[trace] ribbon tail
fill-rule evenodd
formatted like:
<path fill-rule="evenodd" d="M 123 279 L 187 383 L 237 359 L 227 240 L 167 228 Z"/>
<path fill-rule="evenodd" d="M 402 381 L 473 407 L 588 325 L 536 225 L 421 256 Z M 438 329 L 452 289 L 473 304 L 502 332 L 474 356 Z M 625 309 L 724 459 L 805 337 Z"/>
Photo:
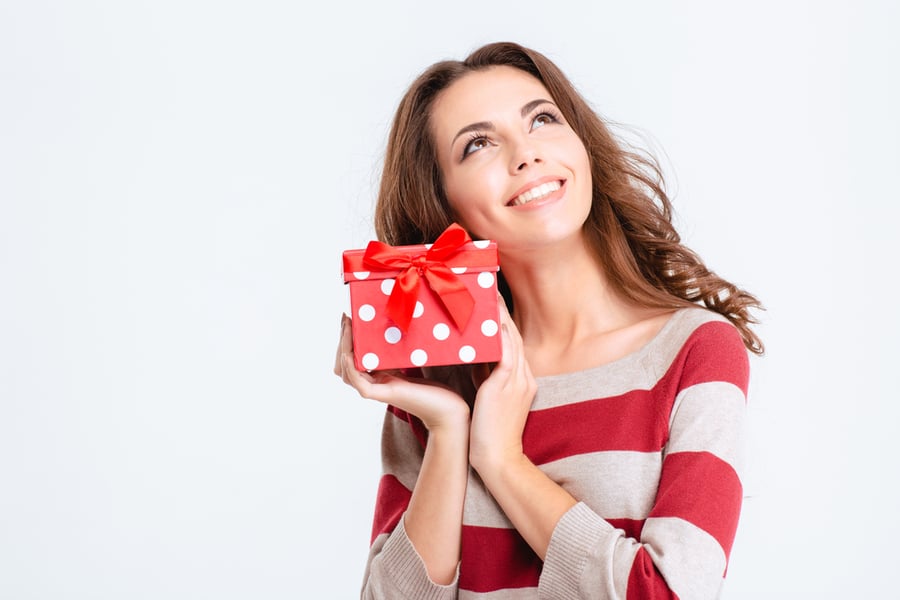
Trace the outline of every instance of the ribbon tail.
<path fill-rule="evenodd" d="M 475 303 L 473 296 L 461 279 L 448 268 L 433 266 L 425 271 L 425 276 L 430 286 L 435 292 L 459 330 L 463 332 L 471 317 Z"/>
<path fill-rule="evenodd" d="M 388 315 L 405 334 L 408 330 L 409 325 L 413 316 L 418 295 L 420 279 L 416 268 L 408 268 L 395 279 L 395 284 L 388 300 L 386 308 Z"/>

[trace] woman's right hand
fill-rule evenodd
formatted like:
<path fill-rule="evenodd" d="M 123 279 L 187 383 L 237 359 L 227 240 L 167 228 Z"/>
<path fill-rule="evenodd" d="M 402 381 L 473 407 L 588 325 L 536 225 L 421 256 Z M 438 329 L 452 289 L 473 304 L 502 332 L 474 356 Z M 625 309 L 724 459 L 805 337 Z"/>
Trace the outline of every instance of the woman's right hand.
<path fill-rule="evenodd" d="M 377 371 L 371 372 L 361 371 L 356 368 L 354 362 L 351 323 L 351 319 L 344 313 L 341 324 L 341 334 L 335 362 L 334 371 L 344 382 L 354 388 L 362 397 L 376 400 L 396 407 L 419 418 L 429 431 L 448 428 L 468 427 L 470 414 L 469 407 L 461 396 L 446 386 L 424 379 L 417 379 L 406 377 L 394 371 Z"/>

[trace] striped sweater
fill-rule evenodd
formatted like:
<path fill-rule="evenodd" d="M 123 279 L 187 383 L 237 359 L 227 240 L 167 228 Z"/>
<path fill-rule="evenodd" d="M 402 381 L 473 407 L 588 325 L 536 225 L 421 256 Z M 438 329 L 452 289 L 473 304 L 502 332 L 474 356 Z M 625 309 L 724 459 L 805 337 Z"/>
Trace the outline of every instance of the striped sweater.
<path fill-rule="evenodd" d="M 619 360 L 583 371 L 537 378 L 538 389 L 523 434 L 523 450 L 532 462 L 579 501 L 557 523 L 543 563 L 515 530 L 474 471 L 470 468 L 463 516 L 460 566 L 456 581 L 445 587 L 431 582 L 403 527 L 403 518 L 421 463 L 428 434 L 419 420 L 390 406 L 385 417 L 382 446 L 384 470 L 378 489 L 371 545 L 363 589 L 363 598 L 524 600 L 535 598 L 596 599 L 715 598 L 719 595 L 739 517 L 742 492 L 738 469 L 749 372 L 748 356 L 736 329 L 719 315 L 698 307 L 678 310 L 645 347 Z"/>

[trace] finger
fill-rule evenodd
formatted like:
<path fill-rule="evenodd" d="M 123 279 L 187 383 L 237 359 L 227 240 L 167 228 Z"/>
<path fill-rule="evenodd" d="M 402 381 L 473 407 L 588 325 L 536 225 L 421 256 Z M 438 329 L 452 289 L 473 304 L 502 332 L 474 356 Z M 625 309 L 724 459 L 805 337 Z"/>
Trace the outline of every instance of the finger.
<path fill-rule="evenodd" d="M 352 343 L 352 321 L 345 313 L 342 317 L 341 351 L 345 354 L 353 352 Z"/>
<path fill-rule="evenodd" d="M 501 357 L 494 372 L 500 371 L 508 376 L 512 369 L 516 359 L 513 345 L 510 336 L 508 323 L 501 323 Z"/>
<path fill-rule="evenodd" d="M 503 324 L 503 328 L 507 338 L 510 358 L 510 382 L 517 382 L 520 380 L 524 358 L 524 353 L 520 338 L 513 322 Z"/>
<path fill-rule="evenodd" d="M 500 315 L 500 320 L 508 319 L 506 320 L 511 320 L 511 316 L 507 305 L 505 300 L 502 295 L 498 293 L 498 303 Z"/>
<path fill-rule="evenodd" d="M 361 372 L 356 368 L 354 357 L 352 333 L 352 321 L 345 313 L 342 317 L 342 328 L 336 370 L 345 382 L 360 391 L 361 382 L 367 381 L 361 376 L 365 374 Z"/>
<path fill-rule="evenodd" d="M 348 385 L 352 387 L 364 398 L 376 399 L 373 392 L 375 388 L 373 384 L 375 383 L 373 376 L 366 372 L 357 370 L 351 354 L 342 354 L 341 358 L 342 376 L 343 381 Z"/>
<path fill-rule="evenodd" d="M 352 323 L 351 319 L 345 315 L 342 316 L 342 325 L 341 336 L 339 346 L 338 356 L 341 357 L 349 356 L 350 360 L 349 363 L 352 364 L 356 361 L 353 360 L 354 355 L 353 348 Z M 343 377 L 345 368 L 344 367 L 345 362 L 342 359 L 340 362 L 341 370 L 342 372 L 338 374 Z"/>
<path fill-rule="evenodd" d="M 502 326 L 504 324 L 509 327 L 510 338 L 513 344 L 514 349 L 521 348 L 524 344 L 517 326 L 507 308 L 505 302 L 502 297 L 498 295 L 500 302 L 500 321 Z"/>
<path fill-rule="evenodd" d="M 342 314 L 339 341 L 336 348 L 336 352 L 333 373 L 338 376 L 342 376 L 341 358 L 343 346 L 343 341 L 347 319 L 346 314 Z"/>

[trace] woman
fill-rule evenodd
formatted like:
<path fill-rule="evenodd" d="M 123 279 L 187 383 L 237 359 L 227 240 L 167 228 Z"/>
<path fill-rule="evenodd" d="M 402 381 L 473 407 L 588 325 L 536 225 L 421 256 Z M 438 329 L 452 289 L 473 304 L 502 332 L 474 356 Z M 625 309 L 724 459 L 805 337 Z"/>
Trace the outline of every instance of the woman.
<path fill-rule="evenodd" d="M 738 458 L 748 379 L 747 349 L 761 355 L 762 343 L 748 327 L 757 299 L 709 271 L 695 254 L 680 244 L 656 163 L 624 150 L 556 66 L 541 54 L 511 43 L 496 43 L 477 49 L 464 62 L 445 61 L 428 68 L 411 86 L 398 108 L 390 135 L 376 213 L 376 231 L 381 240 L 394 245 L 432 242 L 451 222 L 459 222 L 473 237 L 497 241 L 503 278 L 502 359 L 492 368 L 455 367 L 421 375 L 356 371 L 348 316 L 344 315 L 335 372 L 364 397 L 388 403 L 383 435 L 384 472 L 378 493 L 372 544 L 362 592 L 364 598 L 713 598 L 719 594 L 738 520 L 742 496 Z"/>

